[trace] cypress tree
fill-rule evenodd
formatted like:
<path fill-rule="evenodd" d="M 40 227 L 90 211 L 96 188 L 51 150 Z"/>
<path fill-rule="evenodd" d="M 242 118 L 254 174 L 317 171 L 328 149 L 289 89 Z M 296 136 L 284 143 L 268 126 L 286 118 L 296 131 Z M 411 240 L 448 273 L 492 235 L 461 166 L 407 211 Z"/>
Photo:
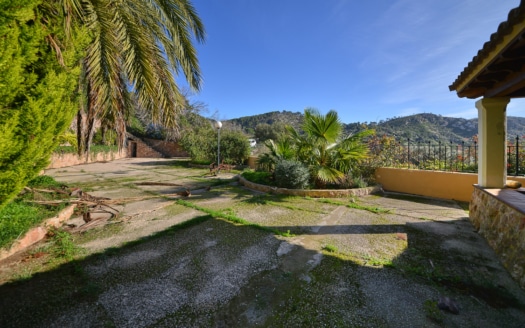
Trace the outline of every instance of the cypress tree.
<path fill-rule="evenodd" d="M 79 62 L 89 38 L 83 30 L 75 28 L 71 31 L 71 38 L 66 38 L 60 22 L 60 8 L 53 8 L 54 2 L 49 0 L 43 7 L 42 0 L 0 0 L 0 209 L 17 195 L 26 184 L 48 165 L 51 153 L 58 144 L 58 137 L 67 129 L 79 107 L 78 84 L 80 72 Z M 57 19 L 56 24 L 48 24 L 46 29 L 42 23 L 41 10 L 50 10 L 57 14 L 50 19 Z M 52 30 L 48 26 L 56 26 L 57 30 Z"/>

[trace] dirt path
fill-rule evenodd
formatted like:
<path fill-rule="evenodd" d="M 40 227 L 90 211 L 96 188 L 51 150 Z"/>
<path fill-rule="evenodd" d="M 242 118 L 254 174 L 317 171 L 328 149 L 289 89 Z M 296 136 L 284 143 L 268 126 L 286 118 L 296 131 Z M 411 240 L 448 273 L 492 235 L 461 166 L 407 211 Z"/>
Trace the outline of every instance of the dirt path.
<path fill-rule="evenodd" d="M 107 226 L 74 237 L 88 253 L 77 261 L 17 282 L 0 285 L 0 327 L 7 327 L 397 327 L 523 327 L 525 323 L 525 294 L 510 277 L 487 244 L 473 229 L 464 210 L 454 202 L 392 194 L 348 199 L 319 200 L 257 193 L 238 186 L 226 174 L 218 180 L 207 176 L 206 170 L 189 169 L 173 160 L 127 160 L 104 164 L 93 164 L 46 172 L 63 182 L 81 185 L 94 195 L 108 197 L 151 195 L 170 195 L 187 187 L 199 191 L 179 202 L 180 197 L 163 197 L 124 204 L 120 218 Z M 460 314 L 439 310 L 437 305 L 446 301 L 447 296 Z M 171 182 L 182 186 L 138 184 L 145 181 Z M 10 263 L 10 268 L 20 270 L 27 262 Z"/>

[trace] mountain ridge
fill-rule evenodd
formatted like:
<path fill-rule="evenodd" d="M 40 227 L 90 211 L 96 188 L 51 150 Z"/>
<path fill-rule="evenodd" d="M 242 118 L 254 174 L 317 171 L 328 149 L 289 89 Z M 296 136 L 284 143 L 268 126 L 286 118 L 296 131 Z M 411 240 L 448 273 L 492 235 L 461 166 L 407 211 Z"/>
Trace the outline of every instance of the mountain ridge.
<path fill-rule="evenodd" d="M 424 142 L 435 141 L 459 143 L 472 141 L 474 136 L 478 134 L 478 118 L 468 119 L 442 116 L 437 114 L 427 113 L 422 113 L 401 117 L 396 117 L 376 122 L 365 122 L 343 123 L 344 131 L 347 134 L 353 134 L 367 128 L 376 130 L 376 135 L 383 135 L 394 136 L 399 140 L 410 140 L 416 142 Z M 237 118 L 223 121 L 238 126 L 247 133 L 253 133 L 257 124 L 273 124 L 279 122 L 290 125 L 299 130 L 304 116 L 301 112 L 277 111 L 273 111 L 267 113 Z M 507 139 L 515 139 L 518 135 L 521 139 L 525 134 L 525 117 L 507 116 Z"/>

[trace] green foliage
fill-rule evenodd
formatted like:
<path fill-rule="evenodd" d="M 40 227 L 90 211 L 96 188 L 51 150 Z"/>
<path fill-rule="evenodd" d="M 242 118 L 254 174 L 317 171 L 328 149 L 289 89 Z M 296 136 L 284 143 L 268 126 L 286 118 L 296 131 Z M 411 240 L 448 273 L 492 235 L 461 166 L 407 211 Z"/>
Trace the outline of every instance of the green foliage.
<path fill-rule="evenodd" d="M 62 184 L 56 181 L 53 177 L 46 175 L 39 175 L 28 182 L 28 186 L 31 187 L 47 188 L 51 188 L 53 187 L 57 188 L 62 186 Z"/>
<path fill-rule="evenodd" d="M 63 134 L 62 133 L 59 137 L 58 135 L 58 141 L 59 145 L 62 145 L 67 144 L 71 147 L 75 149 L 75 152 L 77 152 L 78 148 L 77 140 L 76 135 L 75 133 L 67 132 Z"/>
<path fill-rule="evenodd" d="M 279 187 L 293 189 L 305 189 L 308 185 L 310 178 L 310 174 L 307 167 L 303 164 L 296 161 L 286 160 L 282 160 L 278 161 L 275 167 L 274 176 L 276 184 Z"/>
<path fill-rule="evenodd" d="M 280 160 L 287 159 L 291 159 L 295 158 L 295 152 L 292 146 L 291 139 L 283 136 L 275 142 L 270 139 L 265 142 L 265 146 L 268 148 L 269 152 L 263 154 L 258 157 L 257 162 L 257 169 L 269 172 L 273 172 L 275 168 L 276 163 Z"/>
<path fill-rule="evenodd" d="M 261 123 L 256 125 L 254 132 L 254 136 L 259 142 L 263 142 L 267 140 L 277 140 L 281 138 L 286 132 L 285 124 L 282 122 L 276 122 L 272 125 L 265 123 Z"/>
<path fill-rule="evenodd" d="M 41 223 L 42 221 L 55 215 L 64 207 L 62 206 L 49 208 L 43 205 L 39 205 L 31 202 L 33 200 L 56 199 L 53 193 L 33 193 L 29 192 L 20 195 L 13 201 L 5 205 L 0 211 L 0 248 L 10 246 L 13 241 L 22 236 L 31 228 Z M 63 185 L 50 176 L 44 175 L 40 175 L 29 181 L 27 185 L 32 188 L 41 189 L 60 189 Z M 59 198 L 65 195 L 58 192 Z"/>
<path fill-rule="evenodd" d="M 34 193 L 30 192 L 22 194 L 13 201 L 6 204 L 0 211 L 0 248 L 8 246 L 15 240 L 23 235 L 31 228 L 39 224 L 44 220 L 57 214 L 64 206 L 53 207 L 49 208 L 43 205 L 39 205 L 31 202 L 33 200 L 53 199 L 53 193 Z M 43 175 L 31 180 L 28 185 L 33 188 L 44 189 L 56 189 L 63 186 L 51 177 Z M 64 195 L 59 193 L 60 197 Z"/>
<path fill-rule="evenodd" d="M 23 1 L 1 1 L 2 14 L 0 21 L 1 48 L 0 58 L 0 208 L 6 205 L 29 181 L 48 165 L 50 154 L 59 142 L 58 136 L 62 135 L 69 125 L 78 107 L 77 87 L 80 71 L 79 63 L 83 54 L 82 50 L 89 40 L 85 31 L 72 26 L 70 39 L 66 39 L 62 29 L 63 18 L 59 17 L 48 18 L 54 22 L 51 27 L 44 28 L 40 23 L 42 18 L 37 7 L 41 1 L 27 0 Z M 50 45 L 50 39 L 64 46 L 59 52 Z M 57 3 L 48 3 L 46 9 L 60 11 Z M 59 64 L 58 56 L 63 65 Z"/>
<path fill-rule="evenodd" d="M 134 115 L 130 115 L 130 116 L 127 121 L 127 130 L 134 135 L 138 136 L 139 137 L 145 137 L 146 135 L 146 129 L 145 125 L 141 122 L 139 118 Z"/>
<path fill-rule="evenodd" d="M 443 313 L 438 307 L 438 302 L 433 300 L 429 299 L 425 301 L 423 305 L 424 311 L 427 317 L 432 320 L 438 323 L 442 323 L 445 317 Z"/>
<path fill-rule="evenodd" d="M 73 1 L 56 1 L 63 4 L 61 11 L 65 12 L 68 18 L 63 25 L 67 30 L 69 22 L 76 22 L 86 27 L 93 36 L 92 41 L 87 48 L 81 82 L 81 90 L 86 99 L 81 108 L 82 115 L 78 116 L 81 127 L 78 132 L 80 154 L 88 153 L 95 130 L 95 121 L 100 121 L 103 127 L 117 131 L 118 146 L 123 147 L 126 139 L 126 119 L 134 110 L 134 106 L 140 107 L 154 125 L 170 129 L 178 129 L 178 118 L 186 106 L 186 101 L 175 78 L 183 76 L 189 87 L 195 91 L 200 89 L 201 81 L 201 74 L 194 42 L 202 42 L 205 38 L 205 29 L 190 0 L 112 1 L 77 0 Z"/>
<path fill-rule="evenodd" d="M 289 125 L 298 128 L 302 125 L 303 121 L 303 114 L 299 112 L 292 112 L 284 110 L 283 112 L 275 111 L 266 113 L 258 115 L 243 117 L 234 119 L 227 121 L 235 125 L 240 126 L 246 131 L 253 130 L 254 134 L 257 126 L 261 124 L 266 124 L 272 127 L 276 125 L 276 129 L 272 128 L 272 130 L 278 130 L 281 128 L 277 125 Z M 277 138 L 271 138 L 275 140 L 279 138 Z"/>
<path fill-rule="evenodd" d="M 0 249 L 9 246 L 15 240 L 27 232 L 31 228 L 39 224 L 45 219 L 54 215 L 55 211 L 47 209 L 37 205 L 16 200 L 9 203 L 0 210 Z"/>
<path fill-rule="evenodd" d="M 325 115 L 321 115 L 315 108 L 306 109 L 301 133 L 291 126 L 287 126 L 287 133 L 275 141 L 271 139 L 264 142 L 269 151 L 259 156 L 257 162 L 257 168 L 261 170 L 270 171 L 276 170 L 276 164 L 281 160 L 294 160 L 304 164 L 310 170 L 310 176 L 316 188 L 337 187 L 345 187 L 355 180 L 362 184 L 368 183 L 360 171 L 360 165 L 368 156 L 368 149 L 365 139 L 374 134 L 374 130 L 364 130 L 352 135 L 343 136 L 343 126 L 338 117 L 337 112 L 331 110 Z M 373 171 L 368 175 L 373 176 Z"/>
<path fill-rule="evenodd" d="M 338 251 L 338 250 L 337 246 L 330 244 L 326 244 L 328 245 L 325 245 L 322 249 L 330 253 L 337 253 Z"/>
<path fill-rule="evenodd" d="M 330 111 L 325 115 L 320 114 L 316 109 L 310 108 L 305 110 L 305 118 L 303 126 L 304 135 L 291 128 L 289 130 L 290 136 L 294 145 L 297 160 L 308 165 L 314 183 L 317 188 L 325 188 L 327 184 L 342 184 L 346 179 L 347 175 L 358 163 L 367 158 L 369 152 L 364 139 L 375 132 L 371 130 L 364 130 L 354 135 L 342 136 L 342 126 L 336 111 Z"/>
<path fill-rule="evenodd" d="M 242 172 L 242 175 L 245 179 L 254 183 L 262 184 L 267 185 L 273 185 L 272 177 L 272 173 L 269 172 L 259 171 L 246 170 Z"/>
<path fill-rule="evenodd" d="M 231 164 L 241 164 L 249 157 L 250 153 L 250 147 L 249 142 L 246 136 L 241 131 L 237 130 L 227 130 L 221 131 L 220 150 L 220 157 L 221 161 Z"/>
<path fill-rule="evenodd" d="M 215 132 L 211 129 L 199 129 L 193 132 L 187 133 L 181 138 L 180 142 L 182 146 L 189 154 L 192 160 L 193 161 L 212 162 L 216 162 L 217 146 L 217 137 Z"/>
<path fill-rule="evenodd" d="M 117 145 L 117 133 L 113 130 L 100 129 L 94 134 L 93 139 L 93 141 L 92 141 L 94 145 L 107 145 L 105 146 Z"/>
<path fill-rule="evenodd" d="M 54 246 L 52 250 L 54 254 L 57 259 L 62 259 L 68 261 L 73 260 L 76 255 L 80 253 L 81 248 L 74 243 L 71 234 L 65 231 L 57 229 L 52 229 L 49 233 L 53 242 Z"/>
<path fill-rule="evenodd" d="M 217 145 L 218 133 L 211 125 L 209 121 L 203 118 L 199 119 L 195 118 L 191 119 L 194 121 L 193 128 L 189 128 L 185 129 L 181 136 L 180 143 L 182 146 L 190 155 L 192 162 L 203 162 L 208 163 L 217 162 Z M 225 163 L 234 164 L 240 164 L 244 162 L 250 154 L 250 146 L 247 137 L 241 131 L 237 130 L 221 129 L 220 134 L 220 161 Z"/>
<path fill-rule="evenodd" d="M 477 118 L 469 119 L 449 117 L 428 113 L 419 114 L 402 117 L 395 117 L 377 122 L 347 122 L 343 123 L 343 134 L 348 135 L 352 135 L 364 130 L 375 130 L 378 135 L 395 135 L 397 140 L 404 143 L 410 138 L 412 142 L 426 142 L 430 141 L 448 143 L 451 141 L 455 144 L 468 141 L 474 137 L 478 132 L 478 127 Z M 272 112 L 229 120 L 227 121 L 241 126 L 246 132 L 251 134 L 259 124 L 267 124 L 273 126 L 280 124 L 288 125 L 292 126 L 296 129 L 300 129 L 304 119 L 302 113 L 284 112 Z M 508 136 L 521 136 L 525 135 L 525 118 L 521 117 L 507 116 L 507 132 Z"/>

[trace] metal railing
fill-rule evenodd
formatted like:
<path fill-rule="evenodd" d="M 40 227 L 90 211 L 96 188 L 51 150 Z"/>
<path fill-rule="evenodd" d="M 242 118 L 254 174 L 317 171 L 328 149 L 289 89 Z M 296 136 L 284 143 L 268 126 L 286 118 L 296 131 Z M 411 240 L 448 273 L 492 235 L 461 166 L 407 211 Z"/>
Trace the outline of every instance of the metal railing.
<path fill-rule="evenodd" d="M 377 145 L 369 147 L 372 155 L 376 160 L 379 158 L 382 165 L 390 167 L 461 172 L 477 172 L 478 168 L 478 146 L 477 142 L 468 143 L 462 142 L 458 144 L 442 142 L 414 142 L 407 138 L 405 142 L 396 141 L 385 145 Z M 525 142 L 524 144 L 518 135 L 516 138 L 507 141 L 507 175 L 512 176 L 525 175 Z"/>

